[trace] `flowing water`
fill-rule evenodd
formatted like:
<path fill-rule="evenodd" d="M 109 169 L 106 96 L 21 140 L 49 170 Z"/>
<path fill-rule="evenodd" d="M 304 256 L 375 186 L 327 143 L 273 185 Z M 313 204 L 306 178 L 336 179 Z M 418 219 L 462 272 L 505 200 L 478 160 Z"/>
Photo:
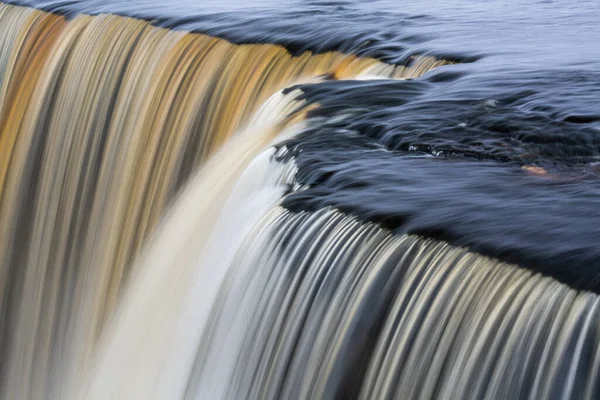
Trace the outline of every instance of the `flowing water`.
<path fill-rule="evenodd" d="M 462 2 L 320 1 L 197 2 L 25 0 L 0 4 L 0 399 L 274 399 L 283 398 L 556 399 L 600 397 L 600 253 L 596 241 L 600 236 L 600 45 L 600 5 L 591 1 Z"/>

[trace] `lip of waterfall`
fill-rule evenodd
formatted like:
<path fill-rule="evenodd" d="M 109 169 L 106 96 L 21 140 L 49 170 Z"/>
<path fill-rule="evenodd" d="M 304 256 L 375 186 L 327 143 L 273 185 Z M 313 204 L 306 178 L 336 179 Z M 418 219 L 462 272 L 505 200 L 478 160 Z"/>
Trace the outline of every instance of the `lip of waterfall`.
<path fill-rule="evenodd" d="M 441 240 L 548 275 L 575 288 L 600 293 L 600 249 L 595 241 L 600 235 L 600 183 L 597 156 L 600 152 L 600 139 L 593 119 L 578 123 L 568 122 L 550 106 L 542 108 L 540 96 L 543 88 L 522 92 L 508 84 L 495 92 L 494 102 L 489 100 L 489 89 L 476 89 L 467 95 L 459 88 L 473 85 L 478 78 L 459 75 L 449 76 L 440 70 L 423 79 L 397 82 L 358 81 L 328 82 L 293 88 L 304 92 L 299 98 L 320 104 L 309 115 L 307 131 L 282 144 L 288 151 L 282 153 L 281 159 L 295 158 L 299 168 L 298 183 L 305 189 L 286 196 L 282 205 L 293 211 L 315 211 L 324 207 L 334 207 L 365 221 L 376 222 L 399 234 L 410 233 Z M 455 92 L 469 100 L 451 98 Z M 564 75 L 564 81 L 563 85 L 569 85 L 569 77 Z M 454 92 L 445 92 L 449 86 Z"/>
<path fill-rule="evenodd" d="M 247 4 L 224 1 L 206 4 L 190 1 L 180 1 L 175 4 L 156 0 L 131 0 L 126 2 L 110 0 L 6 0 L 4 3 L 30 7 L 72 18 L 81 14 L 96 15 L 109 13 L 149 21 L 155 26 L 204 34 L 224 39 L 236 44 L 274 44 L 283 46 L 293 55 L 299 55 L 305 52 L 320 53 L 335 51 L 366 57 L 372 57 L 391 64 L 402 65 L 417 55 L 428 56 L 454 63 L 469 63 L 477 60 L 482 56 L 465 52 L 433 51 L 422 45 L 426 35 L 416 35 L 404 31 L 416 20 L 410 15 L 396 14 L 394 18 L 383 21 L 376 15 L 367 14 L 362 11 L 349 9 L 343 14 L 343 20 L 335 9 L 315 5 L 319 11 L 307 12 L 303 3 L 285 8 L 267 0 L 263 5 L 252 3 L 254 7 L 249 13 L 245 8 Z M 319 26 L 315 27 L 315 12 L 318 16 Z M 257 6 L 262 12 L 257 12 Z"/>

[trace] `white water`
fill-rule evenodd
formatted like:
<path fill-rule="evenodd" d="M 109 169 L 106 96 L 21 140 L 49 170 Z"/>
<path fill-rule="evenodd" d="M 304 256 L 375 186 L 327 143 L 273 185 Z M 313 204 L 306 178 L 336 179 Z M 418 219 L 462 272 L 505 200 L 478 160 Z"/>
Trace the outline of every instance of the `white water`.
<path fill-rule="evenodd" d="M 219 289 L 237 248 L 260 216 L 280 200 L 293 173 L 289 166 L 270 163 L 274 149 L 265 150 L 277 136 L 285 137 L 301 128 L 297 124 L 280 133 L 284 119 L 297 104 L 293 101 L 294 92 L 286 97 L 278 93 L 267 102 L 246 130 L 233 139 L 216 154 L 189 184 L 140 259 L 112 326 L 107 329 L 92 370 L 72 380 L 74 388 L 70 390 L 73 399 L 156 399 L 179 398 L 183 396 L 198 344 Z"/>

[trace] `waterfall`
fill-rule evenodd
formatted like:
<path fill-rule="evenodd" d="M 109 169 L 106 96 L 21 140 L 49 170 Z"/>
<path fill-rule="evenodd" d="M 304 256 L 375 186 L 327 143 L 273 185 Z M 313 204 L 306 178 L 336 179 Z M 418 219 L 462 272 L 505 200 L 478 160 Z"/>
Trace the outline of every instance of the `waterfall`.
<path fill-rule="evenodd" d="M 84 392 L 78 391 L 74 398 L 223 398 L 267 399 L 290 398 L 447 398 L 451 399 L 510 398 L 595 398 L 599 391 L 597 376 L 600 365 L 600 300 L 596 294 L 578 292 L 553 279 L 445 243 L 409 235 L 396 236 L 375 224 L 363 223 L 330 207 L 316 212 L 291 213 L 277 203 L 286 189 L 303 190 L 293 180 L 293 163 L 280 164 L 272 150 L 256 158 L 238 180 L 221 213 L 216 225 L 199 224 L 194 221 L 214 221 L 205 215 L 206 198 L 200 194 L 209 176 L 200 174 L 185 192 L 141 261 L 140 274 L 100 352 L 99 368 L 76 382 L 91 382 Z"/>
<path fill-rule="evenodd" d="M 217 151 L 235 132 L 252 125 L 251 117 L 272 94 L 291 84 L 314 81 L 323 77 L 400 76 L 416 72 L 364 58 L 334 52 L 291 56 L 283 47 L 271 45 L 234 45 L 222 39 L 156 27 L 146 21 L 112 15 L 79 15 L 71 19 L 30 8 L 2 4 L 0 9 L 1 51 L 0 132 L 0 322 L 0 362 L 6 398 L 41 398 L 64 374 L 62 369 L 79 370 L 89 358 L 107 319 L 112 314 L 136 258 L 179 190 L 201 164 Z M 419 68 L 436 66 L 425 57 Z"/>
<path fill-rule="evenodd" d="M 297 179 L 296 154 L 287 153 L 286 140 L 316 131 L 325 117 L 312 114 L 319 102 L 311 103 L 296 85 L 310 85 L 327 80 L 402 80 L 416 78 L 451 61 L 416 55 L 398 65 L 339 51 L 290 53 L 284 46 L 269 44 L 236 44 L 219 37 L 158 26 L 151 21 L 113 14 L 59 14 L 0 2 L 0 374 L 0 399 L 316 399 L 321 398 L 400 399 L 593 398 L 600 396 L 600 315 L 598 295 L 574 289 L 550 277 L 440 240 L 399 233 L 328 206 L 311 212 L 285 209 L 284 198 L 309 188 Z"/>

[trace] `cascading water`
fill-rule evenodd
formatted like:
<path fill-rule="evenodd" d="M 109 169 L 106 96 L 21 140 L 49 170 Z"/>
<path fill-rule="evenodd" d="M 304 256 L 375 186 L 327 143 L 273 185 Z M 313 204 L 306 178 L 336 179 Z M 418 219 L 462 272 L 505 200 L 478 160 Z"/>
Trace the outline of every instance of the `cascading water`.
<path fill-rule="evenodd" d="M 173 196 L 198 165 L 225 142 L 273 92 L 287 84 L 313 80 L 332 73 L 337 77 L 366 75 L 403 76 L 407 71 L 374 61 L 336 53 L 292 57 L 282 47 L 267 45 L 236 46 L 217 38 L 157 28 L 142 20 L 106 15 L 94 17 L 82 15 L 69 20 L 32 9 L 2 5 L 2 19 L 8 26 L 3 51 L 5 62 L 3 99 L 1 193 L 0 256 L 2 260 L 2 369 L 7 398 L 43 397 L 67 370 L 77 371 L 89 357 L 106 318 L 112 313 L 130 266 L 148 235 L 156 225 Z M 428 58 L 422 65 L 433 66 Z"/>
<path fill-rule="evenodd" d="M 142 1 L 60 2 L 49 0 L 0 5 L 0 399 L 316 399 L 320 398 L 399 399 L 592 399 L 600 396 L 600 279 L 593 267 L 600 259 L 595 241 L 600 229 L 596 162 L 600 149 L 597 120 L 584 97 L 573 112 L 559 83 L 552 88 L 561 100 L 546 105 L 537 82 L 547 79 L 521 73 L 511 85 L 498 78 L 502 73 L 474 57 L 422 50 L 427 36 L 395 34 L 396 19 L 349 4 L 320 2 L 260 17 L 210 7 L 200 12 L 185 0 L 171 9 Z M 581 66 L 558 81 L 595 88 L 596 75 Z M 417 16 L 406 19 L 406 29 L 424 29 Z"/>

